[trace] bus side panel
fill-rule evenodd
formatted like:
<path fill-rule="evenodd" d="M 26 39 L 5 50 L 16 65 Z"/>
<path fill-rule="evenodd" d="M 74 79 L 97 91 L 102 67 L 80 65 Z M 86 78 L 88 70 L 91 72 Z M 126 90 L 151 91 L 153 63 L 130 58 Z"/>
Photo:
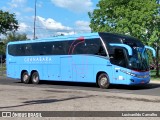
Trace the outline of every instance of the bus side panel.
<path fill-rule="evenodd" d="M 41 80 L 45 80 L 45 77 L 43 75 L 43 65 L 41 64 L 42 65 L 38 64 L 30 64 L 29 67 L 29 71 L 32 72 L 34 70 L 38 72 L 39 74 L 40 81 Z M 31 73 L 30 72 L 30 74 L 31 74 Z"/>
<path fill-rule="evenodd" d="M 8 55 L 7 56 L 7 77 L 13 78 L 16 79 L 20 79 L 20 74 L 18 73 L 19 71 L 19 67 L 18 63 L 19 63 L 15 57 Z"/>
<path fill-rule="evenodd" d="M 74 75 L 75 73 L 77 77 L 76 76 L 76 81 L 79 82 L 95 82 L 94 78 L 92 77 L 94 76 L 93 73 L 94 72 L 93 65 L 89 65 L 81 64 L 82 65 L 78 64 L 76 66 L 76 71 L 74 71 Z"/>
<path fill-rule="evenodd" d="M 53 80 L 58 80 L 59 82 L 60 78 L 60 65 L 54 65 L 50 64 L 52 65 L 48 65 L 47 73 L 45 74 L 48 74 L 48 78 L 45 80 L 55 81 Z"/>
<path fill-rule="evenodd" d="M 73 57 L 71 64 L 72 65 L 73 77 L 73 81 L 80 82 L 95 82 L 93 79 L 93 65 L 91 57 L 86 55 L 75 55 L 71 56 Z"/>
<path fill-rule="evenodd" d="M 19 65 L 19 73 L 21 74 L 22 71 L 25 70 L 27 71 L 30 76 L 30 71 L 28 71 L 29 69 L 29 65 L 25 65 L 27 64 L 23 65 L 21 65 L 23 64 Z"/>
<path fill-rule="evenodd" d="M 43 80 L 48 80 L 48 74 L 47 69 L 48 71 L 48 65 L 44 63 L 42 66 L 42 76 L 44 76 L 40 78 Z"/>
<path fill-rule="evenodd" d="M 92 82 L 96 82 L 97 78 L 96 78 L 98 73 L 101 72 L 108 74 L 110 81 L 112 81 L 112 79 L 111 79 L 113 75 L 112 69 L 112 65 L 111 64 L 107 58 L 102 56 L 90 56 L 89 59 L 89 61 L 92 61 L 88 63 L 95 65 L 93 67 L 93 75 L 91 76 L 93 76 L 92 80 L 94 81 Z"/>
<path fill-rule="evenodd" d="M 74 80 L 76 77 L 76 81 L 81 82 L 89 82 L 96 83 L 96 76 L 98 72 L 104 72 L 108 74 L 109 78 L 112 78 L 113 73 L 112 70 L 112 66 L 107 58 L 94 55 L 76 55 L 74 56 L 73 57 L 73 64 L 72 62 L 73 70 L 73 76 Z"/>
<path fill-rule="evenodd" d="M 108 74 L 109 78 L 112 77 L 113 73 L 112 72 L 112 66 L 108 60 L 104 57 L 102 57 L 94 55 L 80 55 L 76 56 L 75 54 L 73 61 L 73 73 L 74 79 L 76 75 L 76 81 L 87 82 L 97 83 L 96 82 L 96 76 L 98 72 L 104 72 Z"/>
<path fill-rule="evenodd" d="M 7 66 L 7 77 L 14 78 L 14 79 L 18 79 L 20 78 L 15 76 L 17 76 L 16 73 L 17 75 L 16 69 L 17 69 L 15 65 L 16 64 L 12 64 L 12 63 L 8 65 Z"/>
<path fill-rule="evenodd" d="M 13 73 L 14 69 L 13 65 L 7 63 L 7 68 L 6 66 L 7 70 L 7 77 L 13 78 L 12 77 L 14 73 L 14 71 Z"/>
<path fill-rule="evenodd" d="M 72 81 L 72 56 L 63 56 L 65 57 L 60 57 L 60 62 L 61 66 L 60 66 L 61 80 L 64 81 Z"/>
<path fill-rule="evenodd" d="M 110 65 L 107 66 L 107 64 L 98 64 L 94 65 L 94 71 L 95 81 L 96 79 L 97 73 L 102 72 L 104 72 L 108 75 L 110 83 L 113 83 L 113 77 L 112 66 Z"/>

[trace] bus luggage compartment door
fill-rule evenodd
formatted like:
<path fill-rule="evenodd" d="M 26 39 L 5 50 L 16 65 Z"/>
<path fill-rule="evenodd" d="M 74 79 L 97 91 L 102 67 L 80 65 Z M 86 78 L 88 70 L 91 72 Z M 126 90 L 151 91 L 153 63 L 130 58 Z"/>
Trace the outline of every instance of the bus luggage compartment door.
<path fill-rule="evenodd" d="M 67 57 L 62 57 L 60 58 L 61 64 L 61 80 L 64 81 L 72 81 L 72 57 L 70 56 L 65 56 Z"/>

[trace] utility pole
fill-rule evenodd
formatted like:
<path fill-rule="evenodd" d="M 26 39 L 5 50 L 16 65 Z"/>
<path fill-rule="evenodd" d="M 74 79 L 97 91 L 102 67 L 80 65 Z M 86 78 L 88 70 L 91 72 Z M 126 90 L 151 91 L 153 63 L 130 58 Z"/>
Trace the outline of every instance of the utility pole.
<path fill-rule="evenodd" d="M 36 3 L 37 5 L 37 0 L 35 0 L 35 9 L 34 20 L 34 34 L 33 38 L 35 41 L 36 35 L 36 27 L 35 29 L 36 21 L 36 16 L 37 8 L 36 7 L 37 7 Z"/>

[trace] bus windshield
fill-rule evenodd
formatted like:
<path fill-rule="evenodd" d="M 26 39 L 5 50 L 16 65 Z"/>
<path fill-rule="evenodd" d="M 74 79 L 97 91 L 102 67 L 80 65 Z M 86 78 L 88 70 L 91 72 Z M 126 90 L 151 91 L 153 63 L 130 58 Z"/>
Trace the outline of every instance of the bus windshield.
<path fill-rule="evenodd" d="M 147 53 L 145 49 L 145 48 L 136 47 L 134 48 L 133 49 L 133 56 L 130 56 L 129 59 L 129 68 L 136 71 L 148 71 L 149 69 L 148 65 L 149 67 L 149 61 Z"/>

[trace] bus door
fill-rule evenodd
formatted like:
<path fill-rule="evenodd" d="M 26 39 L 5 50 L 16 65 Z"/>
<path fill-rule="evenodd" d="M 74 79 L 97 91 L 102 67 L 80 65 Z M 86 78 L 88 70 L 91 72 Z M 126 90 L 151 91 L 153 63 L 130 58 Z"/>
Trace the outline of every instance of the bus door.
<path fill-rule="evenodd" d="M 126 50 L 123 48 L 115 48 L 114 50 L 114 54 L 112 59 L 111 62 L 113 65 L 114 63 L 113 68 L 113 72 L 114 70 L 113 76 L 114 74 L 113 79 L 114 81 L 112 82 L 117 83 L 126 83 L 127 81 L 127 74 L 123 71 L 126 71 L 127 63 Z"/>
<path fill-rule="evenodd" d="M 61 80 L 64 81 L 72 81 L 72 56 L 65 56 L 60 58 L 61 66 L 60 64 L 61 68 Z"/>

